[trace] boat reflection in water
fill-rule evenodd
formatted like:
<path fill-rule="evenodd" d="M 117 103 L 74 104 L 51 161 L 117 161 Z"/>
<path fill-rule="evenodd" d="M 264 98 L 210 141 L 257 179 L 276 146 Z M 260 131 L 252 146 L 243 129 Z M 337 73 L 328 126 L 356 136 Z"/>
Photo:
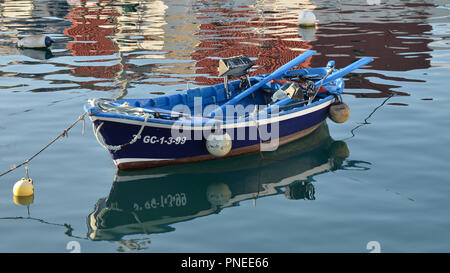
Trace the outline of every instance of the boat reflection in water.
<path fill-rule="evenodd" d="M 345 160 L 350 154 L 345 142 L 332 140 L 325 121 L 312 134 L 298 141 L 280 147 L 277 151 L 261 155 L 255 154 L 234 158 L 190 164 L 163 167 L 149 170 L 129 172 L 117 171 L 109 196 L 98 201 L 93 212 L 88 217 L 88 237 L 93 240 L 121 240 L 124 235 L 161 233 L 176 230 L 169 225 L 220 212 L 223 208 L 235 206 L 241 201 L 279 194 L 283 194 L 289 199 L 316 200 L 313 182 L 313 176 L 338 169 L 355 168 L 357 164 L 371 164 L 366 162 Z"/>

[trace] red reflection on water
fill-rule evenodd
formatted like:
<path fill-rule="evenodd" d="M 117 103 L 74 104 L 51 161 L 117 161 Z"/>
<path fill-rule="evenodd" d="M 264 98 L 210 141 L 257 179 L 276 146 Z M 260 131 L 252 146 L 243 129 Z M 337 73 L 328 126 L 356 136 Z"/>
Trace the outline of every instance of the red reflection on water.
<path fill-rule="evenodd" d="M 72 22 L 72 26 L 64 31 L 64 34 L 73 38 L 75 42 L 69 43 L 67 47 L 72 53 L 75 56 L 109 55 L 115 53 L 117 50 L 112 40 L 108 38 L 108 36 L 114 36 L 117 31 L 115 19 L 119 14 L 110 7 L 106 6 L 85 7 L 81 6 L 72 8 L 66 17 Z M 89 43 L 76 43 L 78 42 L 91 42 Z M 102 2 L 111 2 L 109 1 L 99 1 Z"/>
<path fill-rule="evenodd" d="M 258 58 L 254 61 L 256 70 L 251 73 L 251 75 L 268 74 L 296 57 L 303 52 L 312 48 L 309 42 L 299 41 L 297 35 L 284 35 L 264 34 L 264 29 L 273 27 L 296 28 L 295 24 L 283 22 L 267 19 L 267 21 L 260 18 L 251 18 L 245 21 L 224 21 L 201 24 L 197 36 L 203 36 L 208 37 L 200 40 L 197 50 L 192 54 L 192 58 L 196 60 L 197 73 L 217 76 L 218 60 L 209 57 L 216 57 L 225 58 L 244 54 L 250 57 Z M 200 85 L 210 85 L 222 82 L 221 78 L 201 77 L 195 77 L 196 83 Z M 310 58 L 299 67 L 310 67 Z M 200 10 L 202 13 L 215 12 L 217 9 Z M 229 9 L 230 17 L 237 17 L 236 12 Z M 227 13 L 227 10 L 221 8 L 220 13 Z M 242 17 L 247 16 L 250 14 L 246 12 Z M 213 13 L 210 17 L 215 18 Z"/>
<path fill-rule="evenodd" d="M 280 13 L 282 20 L 271 18 L 261 19 L 255 12 L 241 11 L 242 16 L 254 16 L 244 21 L 230 20 L 236 16 L 236 10 L 217 9 L 200 9 L 201 18 L 210 18 L 209 20 L 219 17 L 220 22 L 203 23 L 200 27 L 199 36 L 203 36 L 193 58 L 197 61 L 198 73 L 217 76 L 217 60 L 207 57 L 229 57 L 243 54 L 257 58 L 256 62 L 259 67 L 252 74 L 270 73 L 282 65 L 300 54 L 300 49 L 313 49 L 319 52 L 301 66 L 305 67 L 316 67 L 325 66 L 330 59 L 335 60 L 338 68 L 345 67 L 360 58 L 366 56 L 376 59 L 366 67 L 372 70 L 379 70 L 384 72 L 378 73 L 354 73 L 346 76 L 346 87 L 347 93 L 357 96 L 374 97 L 387 97 L 393 94 L 400 95 L 410 95 L 394 89 L 401 87 L 394 84 L 374 83 L 368 77 L 376 77 L 393 82 L 398 81 L 410 81 L 425 82 L 420 79 L 402 79 L 390 76 L 385 71 L 406 71 L 430 68 L 431 50 L 427 45 L 433 40 L 425 36 L 433 28 L 425 22 L 426 14 L 418 12 L 417 16 L 423 17 L 423 21 L 402 23 L 340 22 L 319 25 L 313 42 L 306 42 L 298 39 L 298 35 L 283 32 L 271 34 L 259 35 L 250 30 L 257 29 L 267 30 L 276 26 L 280 29 L 290 30 L 299 26 L 290 22 L 295 22 L 295 18 L 286 18 Z M 197 84 L 206 85 L 220 83 L 221 79 L 205 77 L 195 77 Z M 353 93 L 348 91 L 355 88 L 374 90 L 379 92 L 363 93 Z"/>
<path fill-rule="evenodd" d="M 99 5 L 86 5 L 87 1 L 80 1 L 80 6 L 72 8 L 66 18 L 72 22 L 72 26 L 64 30 L 64 34 L 73 38 L 74 42 L 69 43 L 67 47 L 72 53 L 73 56 L 87 56 L 110 55 L 117 52 L 117 48 L 113 40 L 108 37 L 117 34 L 117 29 L 115 19 L 118 15 L 113 8 L 101 4 L 108 3 L 111 1 L 99 1 Z M 112 66 L 93 66 L 83 65 L 71 70 L 74 75 L 88 77 L 103 78 L 110 79 L 116 76 L 117 72 L 121 69 L 121 65 L 117 64 Z M 100 90 L 109 90 L 114 87 L 108 86 L 95 86 L 96 81 L 90 81 L 88 82 L 79 82 L 86 88 Z M 96 62 L 109 60 L 93 60 Z"/>
<path fill-rule="evenodd" d="M 393 94 L 400 95 L 408 95 L 408 93 L 397 90 L 400 86 L 395 85 L 395 82 L 413 81 L 424 82 L 420 79 L 404 79 L 389 75 L 389 71 L 406 71 L 430 68 L 431 50 L 428 45 L 432 40 L 425 37 L 432 29 L 431 25 L 424 23 L 427 15 L 416 13 L 425 20 L 403 23 L 339 22 L 319 24 L 313 41 L 303 41 L 299 36 L 299 29 L 296 23 L 296 18 L 290 18 L 282 12 L 274 11 L 259 11 L 253 6 L 244 6 L 225 8 L 225 4 L 216 3 L 212 5 L 206 1 L 196 2 L 195 11 L 198 30 L 192 34 L 192 39 L 198 41 L 193 51 L 176 53 L 181 57 L 186 52 L 193 60 L 197 61 L 193 68 L 196 74 L 205 74 L 210 76 L 194 76 L 195 83 L 199 85 L 210 85 L 223 82 L 217 75 L 218 58 L 230 57 L 244 54 L 255 59 L 256 65 L 250 75 L 270 73 L 306 50 L 313 49 L 319 52 L 300 66 L 303 67 L 324 67 L 329 60 L 335 60 L 337 68 L 341 68 L 364 56 L 374 57 L 375 61 L 366 66 L 373 72 L 369 73 L 361 73 L 362 69 L 346 76 L 346 93 L 366 97 L 387 97 Z M 75 40 L 68 47 L 74 56 L 110 55 L 118 52 L 119 48 L 109 36 L 117 35 L 121 27 L 116 18 L 121 15 L 112 7 L 107 5 L 112 1 L 99 1 L 99 5 L 85 5 L 86 1 L 82 1 L 82 5 L 71 9 L 67 17 L 74 24 L 63 32 Z M 125 60 L 122 64 L 110 66 L 81 66 L 71 71 L 75 74 L 104 78 L 113 78 L 121 71 L 128 71 L 128 77 L 134 78 L 141 77 L 150 69 L 149 65 L 138 66 L 127 64 Z M 351 92 L 351 89 L 360 89 L 375 90 L 378 92 L 362 93 Z M 390 84 L 373 82 L 374 78 L 390 81 Z M 147 33 L 139 33 L 146 39 L 155 38 Z M 374 73 L 377 69 L 381 73 Z"/>
<path fill-rule="evenodd" d="M 433 30 L 430 25 L 414 23 L 354 23 L 342 22 L 338 24 L 326 25 L 318 30 L 317 35 L 317 41 L 312 42 L 314 49 L 324 54 L 313 59 L 312 65 L 319 65 L 325 62 L 324 58 L 328 55 L 342 55 L 341 57 L 332 57 L 339 61 L 339 65 L 346 66 L 355 60 L 355 58 L 367 56 L 376 57 L 375 61 L 370 64 L 371 68 L 377 70 L 400 71 L 406 71 L 416 69 L 422 69 L 430 67 L 430 61 L 431 55 L 425 52 L 433 51 L 428 46 L 432 39 L 421 38 L 427 32 Z M 351 29 L 356 27 L 359 29 L 352 31 L 354 35 L 345 35 L 350 33 L 345 29 Z M 338 25 L 341 29 L 335 29 Z"/>
<path fill-rule="evenodd" d="M 312 42 L 314 49 L 323 54 L 312 58 L 311 66 L 321 66 L 331 59 L 335 60 L 337 68 L 347 66 L 358 58 L 366 56 L 373 57 L 374 61 L 367 66 L 370 70 L 391 71 L 406 71 L 429 68 L 431 56 L 428 52 L 433 51 L 427 45 L 433 40 L 424 38 L 425 34 L 433 29 L 430 25 L 419 23 L 362 23 L 341 22 L 333 24 L 328 24 L 318 29 L 316 41 Z M 409 95 L 409 93 L 393 90 L 401 86 L 373 83 L 368 77 L 376 77 L 391 81 L 408 81 L 425 82 L 419 79 L 408 79 L 389 76 L 383 71 L 384 75 L 372 73 L 354 73 L 348 76 L 346 83 L 346 93 L 361 97 L 387 97 L 392 94 L 399 95 Z M 355 89 L 366 89 L 380 91 L 377 93 L 353 93 L 348 90 Z M 356 30 L 349 31 L 347 30 L 356 28 Z"/>

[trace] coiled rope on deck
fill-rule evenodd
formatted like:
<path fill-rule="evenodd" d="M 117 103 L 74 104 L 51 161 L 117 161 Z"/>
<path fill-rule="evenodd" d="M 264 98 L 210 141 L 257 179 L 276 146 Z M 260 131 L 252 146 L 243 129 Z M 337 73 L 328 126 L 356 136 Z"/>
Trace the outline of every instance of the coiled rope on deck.
<path fill-rule="evenodd" d="M 83 125 L 82 132 L 84 134 L 85 123 L 84 119 L 87 113 L 83 113 L 85 114 L 80 115 L 72 124 L 65 129 L 56 137 L 41 149 L 39 151 L 23 162 L 19 164 L 15 164 L 8 170 L 0 174 L 0 177 L 5 175 L 15 170 L 16 169 L 21 167 L 27 164 L 38 155 L 48 148 L 50 146 L 60 138 L 62 137 L 66 137 L 68 135 L 68 131 L 74 127 L 79 121 L 83 121 Z"/>

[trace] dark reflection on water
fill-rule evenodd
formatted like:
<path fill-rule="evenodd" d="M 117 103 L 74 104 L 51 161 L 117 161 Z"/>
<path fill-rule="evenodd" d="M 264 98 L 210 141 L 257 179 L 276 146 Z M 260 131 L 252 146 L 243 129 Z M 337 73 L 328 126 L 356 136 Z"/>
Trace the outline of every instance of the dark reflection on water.
<path fill-rule="evenodd" d="M 18 49 L 18 50 L 20 53 L 21 54 L 34 59 L 41 60 L 46 60 L 51 58 L 54 56 L 51 50 L 49 49 L 44 49 L 46 50 L 40 49 Z"/>
<path fill-rule="evenodd" d="M 318 198 L 314 184 L 314 177 L 326 172 L 345 169 L 358 170 L 368 170 L 371 164 L 367 162 L 347 159 L 350 153 L 345 142 L 335 141 L 330 137 L 328 126 L 324 123 L 310 135 L 301 140 L 281 147 L 274 154 L 265 155 L 263 160 L 257 154 L 231 159 L 168 167 L 145 171 L 117 173 L 108 197 L 100 199 L 96 205 L 94 210 L 87 218 L 89 230 L 88 237 L 93 240 L 121 240 L 123 236 L 133 234 L 148 234 L 175 231 L 173 224 L 220 212 L 224 208 L 236 206 L 244 200 L 256 199 L 283 193 L 288 200 L 314 200 Z"/>

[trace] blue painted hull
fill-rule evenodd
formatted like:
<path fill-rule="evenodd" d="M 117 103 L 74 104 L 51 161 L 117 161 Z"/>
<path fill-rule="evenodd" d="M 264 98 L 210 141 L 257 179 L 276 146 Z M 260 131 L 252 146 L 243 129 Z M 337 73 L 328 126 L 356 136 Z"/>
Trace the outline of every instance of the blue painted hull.
<path fill-rule="evenodd" d="M 94 132 L 100 144 L 109 150 L 115 165 L 121 170 L 140 169 L 173 164 L 178 164 L 215 159 L 217 158 L 208 152 L 206 140 L 213 127 L 228 134 L 231 139 L 231 149 L 228 153 L 229 142 L 224 145 L 209 146 L 225 152 L 225 158 L 254 152 L 275 150 L 279 146 L 293 141 L 309 134 L 326 119 L 331 105 L 344 90 L 343 76 L 373 60 L 369 58 L 363 58 L 342 69 L 334 69 L 334 62 L 329 62 L 327 67 L 289 70 L 312 55 L 315 51 L 307 51 L 281 67 L 272 73 L 239 80 L 211 86 L 191 89 L 184 92 L 171 95 L 145 99 L 107 100 L 90 100 L 84 107 L 94 124 Z M 183 127 L 183 135 L 174 134 L 174 129 Z M 244 115 L 238 111 L 239 107 L 244 109 Z M 197 111 L 199 105 L 203 111 Z M 235 107 L 231 111 L 228 106 Z M 218 156 L 224 155 L 213 152 Z"/>
<path fill-rule="evenodd" d="M 148 122 L 141 132 L 141 137 L 134 143 L 116 151 L 110 150 L 112 158 L 117 167 L 122 170 L 127 170 L 147 168 L 172 164 L 176 164 L 215 159 L 207 150 L 205 137 L 198 138 L 204 134 L 201 128 L 184 131 L 188 135 L 187 139 L 173 137 L 171 128 L 160 124 Z M 277 145 L 283 145 L 309 134 L 326 119 L 330 105 L 334 100 L 334 96 L 328 96 L 319 104 L 301 111 L 288 112 L 268 120 L 265 126 L 260 125 L 259 130 L 264 127 L 265 132 L 272 133 L 272 130 L 278 130 L 277 134 L 269 134 L 270 138 L 264 139 L 253 132 L 260 132 L 255 124 L 248 123 L 241 127 L 237 124 L 231 124 L 224 130 L 234 137 L 232 141 L 232 149 L 226 157 L 235 156 L 259 151 L 262 144 L 273 143 Z M 118 145 L 129 142 L 141 128 L 142 122 L 103 118 L 91 116 L 96 129 L 102 123 L 99 132 L 107 145 Z"/>
<path fill-rule="evenodd" d="M 228 82 L 228 74 L 224 84 L 192 89 L 182 93 L 146 99 L 108 100 L 90 100 L 84 107 L 94 124 L 94 132 L 100 144 L 109 150 L 116 166 L 122 170 L 137 169 L 215 159 L 207 150 L 206 140 L 213 127 L 227 133 L 231 139 L 231 150 L 226 149 L 226 157 L 261 151 L 274 150 L 279 146 L 291 142 L 312 132 L 326 119 L 330 106 L 342 92 L 344 88 L 343 76 L 374 60 L 367 57 L 361 59 L 342 69 L 335 69 L 333 60 L 326 67 L 290 70 L 313 55 L 315 51 L 311 50 L 303 53 L 270 74 L 244 78 L 239 81 Z M 229 148 L 229 142 L 224 141 L 227 145 L 209 145 L 225 152 L 224 147 Z M 180 125 L 183 129 L 183 135 L 173 134 Z M 244 116 L 237 108 L 244 108 Z M 198 113 L 197 106 L 205 110 Z M 235 108 L 230 112 L 228 105 Z M 219 156 L 224 154 L 212 152 Z M 100 134 L 104 143 L 100 142 Z"/>

